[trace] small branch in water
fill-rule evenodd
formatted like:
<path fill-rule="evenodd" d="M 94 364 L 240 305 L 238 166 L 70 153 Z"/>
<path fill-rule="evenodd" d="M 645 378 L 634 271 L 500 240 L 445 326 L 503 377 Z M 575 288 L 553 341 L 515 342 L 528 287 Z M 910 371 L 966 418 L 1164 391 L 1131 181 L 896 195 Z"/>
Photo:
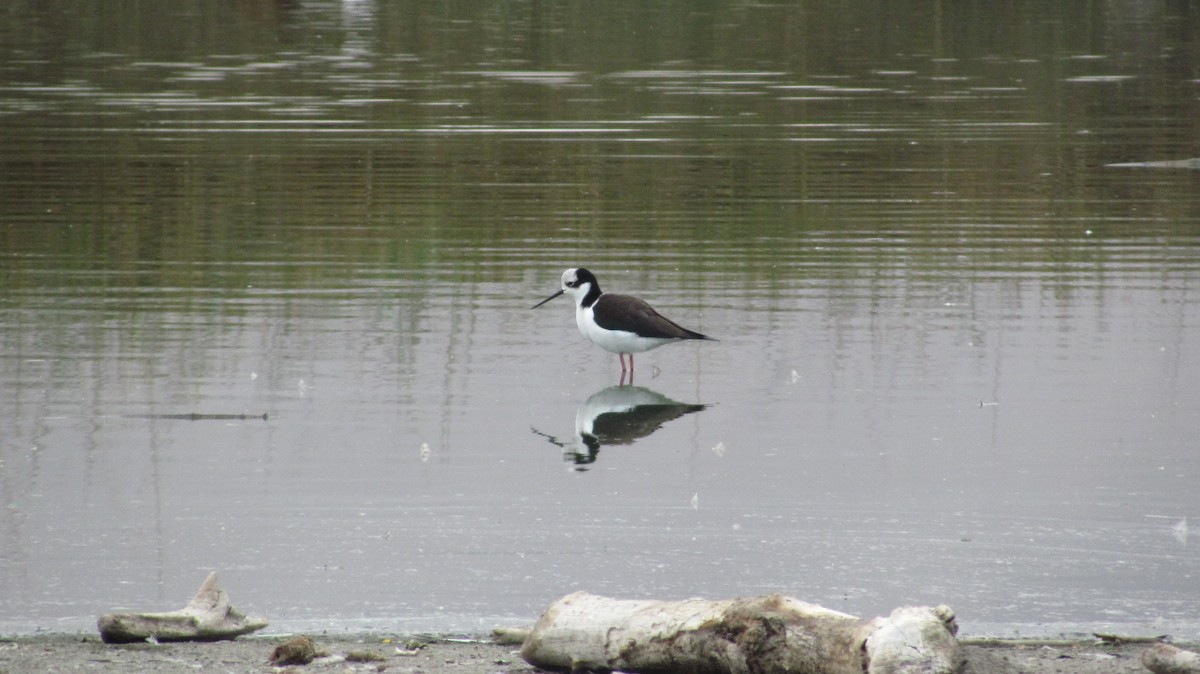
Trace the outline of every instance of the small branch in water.
<path fill-rule="evenodd" d="M 1148 636 L 1136 636 L 1107 633 L 1095 633 L 1094 631 L 1093 635 L 1102 642 L 1115 645 L 1131 643 L 1156 643 L 1163 642 L 1168 639 L 1168 635 Z"/>
<path fill-rule="evenodd" d="M 1084 639 L 1046 638 L 1029 638 L 975 637 L 973 638 L 959 638 L 960 645 L 978 646 L 1010 646 L 1033 647 L 1069 647 L 1080 646 L 1088 642 Z M 1142 643 L 1158 643 L 1170 638 L 1166 635 L 1154 636 L 1132 636 L 1102 633 L 1092 633 L 1099 643 L 1114 645 Z"/>
<path fill-rule="evenodd" d="M 123 415 L 127 418 L 152 419 L 179 420 L 201 421 L 204 420 L 261 420 L 265 421 L 269 420 L 268 414 L 264 413 L 260 415 L 242 414 L 215 414 L 192 412 L 193 413 L 172 414 Z"/>
<path fill-rule="evenodd" d="M 1002 646 L 1025 647 L 1070 647 L 1079 646 L 1084 643 L 1082 640 L 1072 639 L 1031 638 L 974 637 L 970 638 L 959 638 L 959 644 L 966 646 L 979 646 L 983 647 Z"/>

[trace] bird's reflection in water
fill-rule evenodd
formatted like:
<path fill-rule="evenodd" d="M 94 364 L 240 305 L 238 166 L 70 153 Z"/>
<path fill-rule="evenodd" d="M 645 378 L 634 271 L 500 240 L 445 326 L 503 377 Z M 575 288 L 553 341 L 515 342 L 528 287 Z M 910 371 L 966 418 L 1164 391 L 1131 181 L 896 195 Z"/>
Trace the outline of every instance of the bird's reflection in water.
<path fill-rule="evenodd" d="M 553 444 L 564 449 L 564 459 L 574 464 L 576 470 L 583 470 L 596 461 L 600 448 L 606 445 L 627 445 L 652 434 L 668 422 L 684 415 L 704 410 L 708 405 L 680 403 L 645 387 L 620 385 L 605 388 L 592 395 L 577 408 L 574 437 L 566 441 L 534 429 L 535 434 L 545 437 Z"/>

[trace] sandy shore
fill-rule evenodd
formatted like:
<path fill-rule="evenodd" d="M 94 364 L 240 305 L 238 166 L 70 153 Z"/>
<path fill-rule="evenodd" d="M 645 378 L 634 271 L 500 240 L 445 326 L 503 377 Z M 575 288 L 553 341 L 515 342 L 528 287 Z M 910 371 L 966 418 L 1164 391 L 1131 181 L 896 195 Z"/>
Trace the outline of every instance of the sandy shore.
<path fill-rule="evenodd" d="M 495 644 L 487 638 L 437 638 L 374 634 L 328 636 L 309 634 L 323 656 L 306 665 L 277 667 L 268 662 L 273 651 L 291 636 L 254 636 L 226 642 L 157 644 L 107 645 L 94 635 L 55 635 L 0 638 L 0 674 L 22 674 L 64 672 L 143 673 L 206 672 L 229 673 L 290 671 L 298 673 L 391 672 L 398 674 L 488 674 L 537 671 L 520 659 L 516 646 Z M 1019 644 L 1014 642 L 988 646 L 966 645 L 967 673 L 1073 674 L 1147 673 L 1139 661 L 1146 644 L 1107 645 L 1090 643 Z M 1196 645 L 1179 644 L 1194 651 Z"/>

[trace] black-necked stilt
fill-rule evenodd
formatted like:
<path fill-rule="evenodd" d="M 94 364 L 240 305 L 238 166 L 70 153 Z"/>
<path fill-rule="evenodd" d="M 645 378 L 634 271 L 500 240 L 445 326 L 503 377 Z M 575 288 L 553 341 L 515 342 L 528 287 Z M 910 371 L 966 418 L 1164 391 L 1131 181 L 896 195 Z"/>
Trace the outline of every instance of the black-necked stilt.
<path fill-rule="evenodd" d="M 576 321 L 579 331 L 593 343 L 610 352 L 618 354 L 623 372 L 634 370 L 633 354 L 646 351 L 670 343 L 683 340 L 712 340 L 713 338 L 682 327 L 661 315 L 644 301 L 633 296 L 603 293 L 594 274 L 585 268 L 567 269 L 561 279 L 562 289 L 534 306 L 536 308 L 566 292 L 576 300 Z M 624 358 L 629 354 L 629 364 L 627 369 Z"/>

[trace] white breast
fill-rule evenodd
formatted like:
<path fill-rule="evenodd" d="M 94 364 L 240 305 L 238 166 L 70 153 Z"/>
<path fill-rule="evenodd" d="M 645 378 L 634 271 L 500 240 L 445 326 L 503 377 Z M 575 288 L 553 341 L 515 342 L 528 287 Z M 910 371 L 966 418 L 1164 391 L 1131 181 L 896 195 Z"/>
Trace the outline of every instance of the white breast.
<path fill-rule="evenodd" d="M 640 353 L 677 340 L 666 338 L 655 338 L 641 337 L 632 332 L 613 330 L 606 330 L 595 324 L 592 307 L 581 307 L 577 306 L 576 315 L 577 326 L 581 334 L 593 343 L 609 352 L 623 354 Z"/>

